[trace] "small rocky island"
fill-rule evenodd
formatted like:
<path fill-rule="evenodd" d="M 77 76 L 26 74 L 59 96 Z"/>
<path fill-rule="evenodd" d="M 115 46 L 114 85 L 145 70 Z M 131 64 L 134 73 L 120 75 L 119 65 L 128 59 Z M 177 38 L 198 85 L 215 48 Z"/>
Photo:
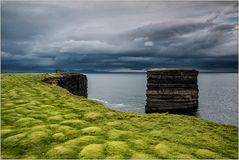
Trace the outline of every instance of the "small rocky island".
<path fill-rule="evenodd" d="M 189 112 L 196 111 L 198 107 L 198 88 L 197 81 L 198 71 L 194 69 L 184 69 L 177 68 L 173 69 L 151 69 L 147 71 L 147 89 L 146 93 L 147 99 L 146 108 L 146 113 L 161 112 L 167 112 L 171 113 L 180 112 Z"/>

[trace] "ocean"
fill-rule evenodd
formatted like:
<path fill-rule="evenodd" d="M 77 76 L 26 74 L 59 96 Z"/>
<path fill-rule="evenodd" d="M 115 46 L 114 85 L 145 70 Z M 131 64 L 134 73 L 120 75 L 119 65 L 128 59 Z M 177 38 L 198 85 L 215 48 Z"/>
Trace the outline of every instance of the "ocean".
<path fill-rule="evenodd" d="M 146 95 L 146 73 L 86 73 L 88 80 L 88 97 L 101 102 L 110 108 L 117 110 L 127 111 L 131 112 L 135 112 L 143 114 L 145 113 Z M 225 124 L 229 124 L 238 126 L 238 73 L 200 73 L 198 77 L 199 95 L 199 105 L 198 110 L 195 116 L 212 121 L 219 123 Z"/>

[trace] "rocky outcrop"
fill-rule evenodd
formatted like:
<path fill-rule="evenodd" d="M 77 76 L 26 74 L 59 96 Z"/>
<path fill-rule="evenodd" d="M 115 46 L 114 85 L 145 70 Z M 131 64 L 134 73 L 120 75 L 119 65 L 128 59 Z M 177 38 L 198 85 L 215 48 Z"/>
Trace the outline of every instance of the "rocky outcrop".
<path fill-rule="evenodd" d="M 146 108 L 146 113 L 161 112 L 169 112 L 175 113 L 173 112 L 188 111 L 195 111 L 198 107 L 198 90 L 197 79 L 198 71 L 191 69 L 153 69 L 147 71 L 147 90 L 146 94 L 147 98 Z"/>
<path fill-rule="evenodd" d="M 86 75 L 85 75 L 78 73 L 61 73 L 61 76 L 59 77 L 52 77 L 44 79 L 43 82 L 49 83 L 50 84 L 54 84 L 66 89 L 70 92 L 75 95 L 82 96 L 86 98 L 88 97 L 87 90 L 87 79 Z"/>

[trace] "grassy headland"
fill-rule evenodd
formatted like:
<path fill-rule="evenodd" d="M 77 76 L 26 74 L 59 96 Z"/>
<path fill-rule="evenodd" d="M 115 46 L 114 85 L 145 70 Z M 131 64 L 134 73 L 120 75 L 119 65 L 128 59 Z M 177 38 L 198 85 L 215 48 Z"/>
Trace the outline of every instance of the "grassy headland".
<path fill-rule="evenodd" d="M 238 159 L 238 128 L 233 126 L 218 124 L 190 116 L 167 114 L 141 114 L 116 111 L 107 108 L 98 102 L 75 96 L 64 89 L 59 87 L 43 83 L 41 80 L 50 76 L 60 76 L 43 74 L 44 75 L 2 75 L 1 106 L 1 140 L 2 158 L 27 158 L 31 159 L 38 158 L 122 158 L 141 158 L 145 159 L 150 158 L 232 158 Z"/>

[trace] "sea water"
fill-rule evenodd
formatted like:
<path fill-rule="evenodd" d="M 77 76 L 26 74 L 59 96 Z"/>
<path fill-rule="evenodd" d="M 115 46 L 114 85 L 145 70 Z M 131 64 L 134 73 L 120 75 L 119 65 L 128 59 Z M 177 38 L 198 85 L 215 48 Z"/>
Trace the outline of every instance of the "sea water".
<path fill-rule="evenodd" d="M 118 110 L 134 112 L 145 114 L 146 94 L 146 73 L 86 73 L 88 80 L 88 94 L 89 98 L 99 101 L 111 108 Z M 200 73 L 198 77 L 199 95 L 199 107 L 196 116 L 219 123 L 237 125 L 238 119 L 238 77 L 237 73 Z"/>

